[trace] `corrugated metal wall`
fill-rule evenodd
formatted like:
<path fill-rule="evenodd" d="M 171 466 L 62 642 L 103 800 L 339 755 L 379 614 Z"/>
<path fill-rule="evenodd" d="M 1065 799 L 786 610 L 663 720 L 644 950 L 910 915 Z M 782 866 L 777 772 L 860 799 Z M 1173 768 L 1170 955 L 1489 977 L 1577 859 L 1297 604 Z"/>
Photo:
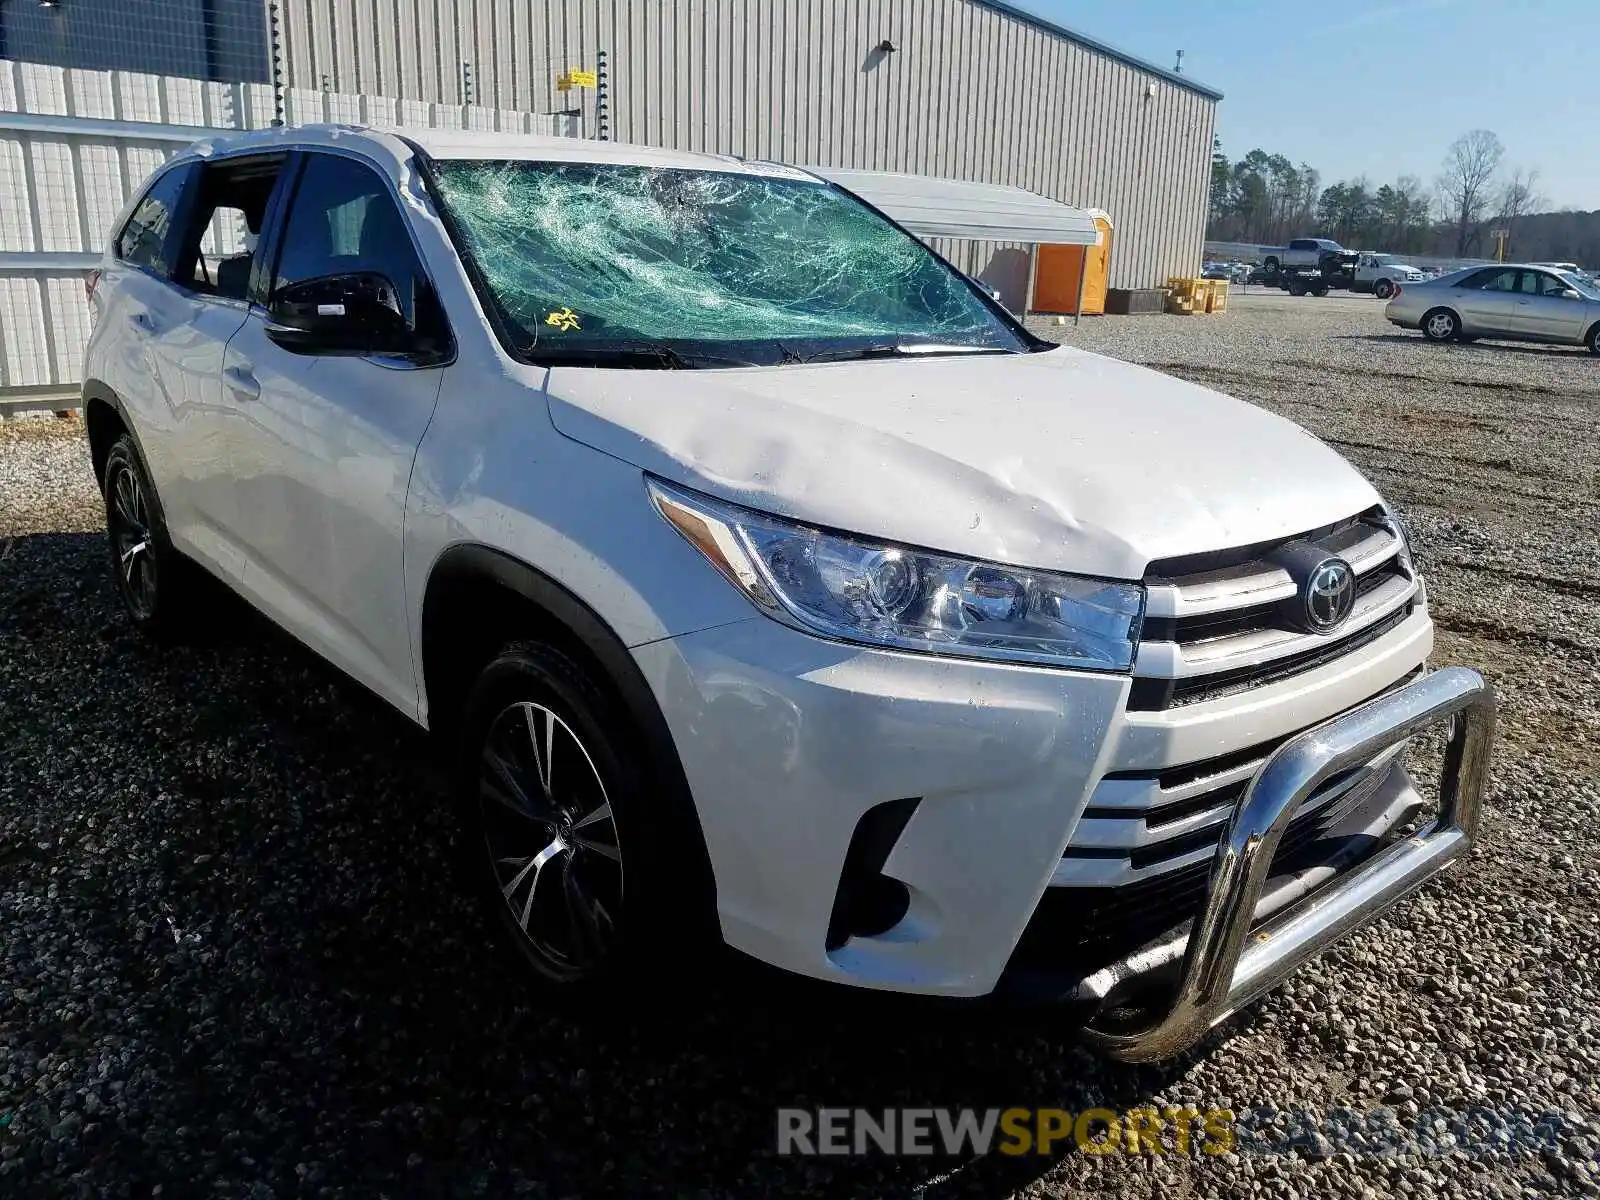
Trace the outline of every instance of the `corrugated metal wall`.
<path fill-rule="evenodd" d="M 613 139 L 771 158 L 797 163 L 893 170 L 1019 185 L 1071 203 L 1105 208 L 1116 220 L 1111 286 L 1145 286 L 1198 267 L 1204 230 L 1215 99 L 1155 71 L 1142 69 L 1019 16 L 967 0 L 281 0 L 289 84 L 414 99 L 546 111 L 580 108 L 586 131 L 595 132 L 595 94 L 556 91 L 555 79 L 568 68 L 595 68 L 597 49 L 608 54 Z M 985 266 L 1000 246 L 942 247 L 962 267 Z M 898 49 L 890 55 L 874 49 L 887 39 Z"/>
<path fill-rule="evenodd" d="M 207 130 L 257 129 L 272 124 L 275 99 L 270 85 L 204 82 L 191 78 L 82 70 L 0 60 L 0 402 L 36 396 L 55 397 L 75 390 L 90 329 L 83 274 L 97 263 L 125 199 L 165 160 Z M 577 121 L 479 107 L 292 89 L 283 97 L 289 124 L 348 120 L 383 126 L 469 128 L 576 136 Z M 237 233 L 218 223 L 208 252 L 235 250 Z"/>

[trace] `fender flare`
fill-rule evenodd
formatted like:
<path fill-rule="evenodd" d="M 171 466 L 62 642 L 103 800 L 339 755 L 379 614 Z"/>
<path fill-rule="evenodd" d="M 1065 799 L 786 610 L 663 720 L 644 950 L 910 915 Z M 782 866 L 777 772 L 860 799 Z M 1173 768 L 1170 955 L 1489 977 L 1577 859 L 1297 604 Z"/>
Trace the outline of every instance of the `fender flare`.
<path fill-rule="evenodd" d="M 518 558 L 481 544 L 464 542 L 447 548 L 434 562 L 425 585 L 421 618 L 423 693 L 428 704 L 429 728 L 435 728 L 433 698 L 427 695 L 431 660 L 428 643 L 428 614 L 438 595 L 454 580 L 494 584 L 530 603 L 577 641 L 599 667 L 644 744 L 648 762 L 665 800 L 682 822 L 683 850 L 693 855 L 711 913 L 715 913 L 715 879 L 697 807 L 673 737 L 662 709 L 627 645 L 591 606 L 550 576 Z"/>

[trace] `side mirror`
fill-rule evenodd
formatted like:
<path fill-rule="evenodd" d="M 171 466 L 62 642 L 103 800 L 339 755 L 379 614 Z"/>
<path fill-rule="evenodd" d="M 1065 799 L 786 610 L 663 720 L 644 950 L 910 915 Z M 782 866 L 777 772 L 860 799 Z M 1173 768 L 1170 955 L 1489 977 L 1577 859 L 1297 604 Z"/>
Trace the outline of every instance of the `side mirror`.
<path fill-rule="evenodd" d="M 1569 288 L 1563 290 L 1559 293 L 1562 299 L 1577 300 L 1582 298 L 1579 292 L 1574 289 Z"/>
<path fill-rule="evenodd" d="M 406 352 L 413 344 L 413 331 L 403 312 L 395 285 L 384 276 L 371 271 L 313 278 L 290 284 L 276 291 L 268 306 L 267 336 L 277 344 L 296 353 L 362 355 Z"/>

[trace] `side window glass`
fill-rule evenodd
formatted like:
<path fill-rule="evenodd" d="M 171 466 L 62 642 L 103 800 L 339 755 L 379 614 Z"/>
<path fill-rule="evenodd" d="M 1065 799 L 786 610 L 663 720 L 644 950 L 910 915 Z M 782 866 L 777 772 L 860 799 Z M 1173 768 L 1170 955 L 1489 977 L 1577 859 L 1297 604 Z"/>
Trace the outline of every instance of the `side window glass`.
<path fill-rule="evenodd" d="M 124 261 L 147 268 L 163 276 L 171 274 L 172 225 L 180 210 L 185 183 L 191 174 L 191 166 L 185 165 L 167 171 L 154 181 L 137 205 L 117 238 L 116 255 Z"/>
<path fill-rule="evenodd" d="M 1486 291 L 1509 292 L 1516 292 L 1519 272 L 1515 270 L 1491 270 L 1473 279 L 1482 281 L 1475 285 Z"/>
<path fill-rule="evenodd" d="M 308 159 L 290 209 L 282 241 L 283 249 L 275 274 L 274 289 L 318 277 L 368 272 L 383 275 L 394 285 L 409 321 L 413 315 L 410 309 L 422 271 L 404 219 L 384 179 L 372 169 L 350 158 L 313 152 Z"/>

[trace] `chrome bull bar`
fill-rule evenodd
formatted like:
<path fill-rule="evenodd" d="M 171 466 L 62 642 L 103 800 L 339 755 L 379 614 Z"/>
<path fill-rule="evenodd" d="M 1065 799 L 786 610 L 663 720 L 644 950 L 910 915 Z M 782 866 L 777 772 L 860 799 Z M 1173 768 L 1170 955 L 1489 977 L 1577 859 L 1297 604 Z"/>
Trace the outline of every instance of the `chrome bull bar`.
<path fill-rule="evenodd" d="M 1223 1019 L 1277 985 L 1297 967 L 1372 918 L 1464 854 L 1474 843 L 1494 734 L 1494 691 L 1477 671 L 1449 667 L 1433 673 L 1291 739 L 1270 757 L 1248 786 L 1213 859 L 1205 906 L 1186 943 L 1180 984 L 1168 1011 L 1137 1028 L 1123 1029 L 1094 1022 L 1084 1031 L 1091 1044 L 1113 1057 L 1132 1062 L 1154 1061 L 1183 1052 Z M 1448 720 L 1455 724 L 1444 754 L 1438 815 L 1426 828 L 1384 850 L 1252 931 L 1251 924 L 1281 837 L 1300 805 L 1326 781 L 1426 729 Z"/>

